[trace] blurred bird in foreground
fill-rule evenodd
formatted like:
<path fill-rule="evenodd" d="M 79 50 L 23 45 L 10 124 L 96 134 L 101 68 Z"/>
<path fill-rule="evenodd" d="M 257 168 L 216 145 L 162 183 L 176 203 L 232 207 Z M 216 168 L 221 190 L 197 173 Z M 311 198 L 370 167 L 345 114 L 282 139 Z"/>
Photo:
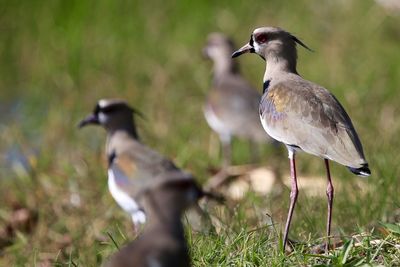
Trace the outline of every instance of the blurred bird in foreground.
<path fill-rule="evenodd" d="M 334 189 L 331 180 L 329 165 L 330 159 L 348 167 L 351 172 L 361 176 L 369 176 L 371 173 L 366 160 L 360 140 L 350 119 L 343 107 L 333 95 L 326 89 L 301 77 L 296 71 L 297 57 L 296 43 L 308 49 L 310 49 L 296 37 L 282 29 L 273 27 L 262 27 L 254 30 L 248 43 L 232 54 L 233 58 L 249 52 L 257 54 L 266 61 L 266 69 L 263 81 L 263 94 L 259 109 L 260 118 L 265 131 L 273 138 L 285 144 L 288 150 L 292 182 L 290 197 L 291 201 L 284 236 L 284 249 L 287 242 L 289 229 L 298 193 L 295 159 L 296 151 L 304 151 L 324 159 L 327 173 L 328 184 L 326 193 L 328 198 L 327 239 L 325 250 L 329 250 L 329 238 L 331 230 L 331 221 Z"/>
<path fill-rule="evenodd" d="M 176 167 L 174 163 L 143 144 L 139 140 L 134 120 L 134 113 L 138 113 L 124 101 L 116 99 L 103 99 L 98 102 L 92 114 L 91 114 L 80 122 L 79 127 L 83 127 L 91 124 L 100 125 L 107 130 L 106 153 L 108 160 L 108 183 L 109 191 L 120 207 L 130 214 L 136 228 L 146 221 L 146 212 L 144 209 L 146 203 L 139 203 L 135 197 L 142 188 L 148 188 L 156 184 L 172 180 L 184 180 L 191 181 L 194 185 L 194 179 L 192 175 L 183 171 Z"/>
<path fill-rule="evenodd" d="M 130 243 L 114 255 L 105 266 L 108 267 L 151 267 L 155 266 L 164 267 L 185 267 L 190 266 L 190 259 L 186 242 L 184 235 L 184 228 L 181 221 L 181 215 L 188 207 L 196 202 L 203 194 L 201 190 L 194 184 L 192 179 L 188 179 L 179 176 L 177 177 L 171 176 L 170 179 L 165 179 L 161 180 L 156 184 L 148 185 L 150 188 L 142 188 L 143 192 L 138 194 L 138 199 L 144 199 L 147 204 L 145 208 L 146 212 L 146 217 L 148 221 L 142 234 L 134 241 Z"/>
<path fill-rule="evenodd" d="M 250 85 L 243 77 L 240 73 L 238 64 L 232 60 L 231 55 L 234 50 L 234 46 L 233 42 L 221 33 L 211 33 L 208 37 L 206 46 L 203 49 L 204 56 L 212 60 L 214 64 L 212 86 L 208 94 L 206 102 L 203 110 L 206 120 L 211 128 L 218 134 L 222 145 L 223 159 L 223 163 L 222 168 L 219 174 L 209 181 L 208 186 L 215 187 L 221 184 L 229 174 L 227 169 L 231 164 L 231 140 L 233 136 L 248 140 L 259 144 L 263 144 L 273 141 L 263 129 L 258 116 L 258 108 L 261 98 L 261 94 Z M 256 151 L 251 152 L 256 153 Z"/>

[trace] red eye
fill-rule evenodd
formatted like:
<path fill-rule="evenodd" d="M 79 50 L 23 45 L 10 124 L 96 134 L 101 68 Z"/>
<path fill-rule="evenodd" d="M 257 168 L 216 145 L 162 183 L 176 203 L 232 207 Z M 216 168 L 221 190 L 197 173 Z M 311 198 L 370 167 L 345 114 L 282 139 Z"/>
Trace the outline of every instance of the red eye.
<path fill-rule="evenodd" d="M 257 43 L 265 43 L 267 40 L 267 34 L 263 33 L 260 34 L 255 37 Z"/>

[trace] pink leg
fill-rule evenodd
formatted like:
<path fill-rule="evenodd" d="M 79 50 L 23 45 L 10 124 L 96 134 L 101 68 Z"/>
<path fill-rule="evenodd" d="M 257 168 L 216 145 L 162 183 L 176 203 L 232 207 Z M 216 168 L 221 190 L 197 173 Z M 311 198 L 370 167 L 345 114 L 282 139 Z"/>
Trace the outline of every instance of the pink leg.
<path fill-rule="evenodd" d="M 327 175 L 328 183 L 326 192 L 328 200 L 328 207 L 327 226 L 327 239 L 325 247 L 325 252 L 327 253 L 329 249 L 331 226 L 332 210 L 333 204 L 334 188 L 331 179 L 329 164 L 329 163 L 328 159 L 324 159 L 327 172 Z"/>
<path fill-rule="evenodd" d="M 289 230 L 295 205 L 297 200 L 298 194 L 297 178 L 296 174 L 295 157 L 295 153 L 289 149 L 290 168 L 291 174 L 291 185 L 290 202 L 290 206 L 287 219 L 285 228 L 284 237 L 283 249 L 285 252 L 285 249 L 287 242 Z"/>

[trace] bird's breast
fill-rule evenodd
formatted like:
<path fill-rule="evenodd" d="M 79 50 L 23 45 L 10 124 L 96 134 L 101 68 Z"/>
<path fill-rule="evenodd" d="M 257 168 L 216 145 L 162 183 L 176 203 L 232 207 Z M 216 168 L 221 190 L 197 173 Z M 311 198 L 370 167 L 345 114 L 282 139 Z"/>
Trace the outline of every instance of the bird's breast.
<path fill-rule="evenodd" d="M 225 123 L 218 117 L 213 108 L 211 104 L 208 103 L 204 108 L 204 114 L 207 122 L 212 129 L 216 132 L 220 134 L 226 135 L 230 135 L 230 132 Z"/>
<path fill-rule="evenodd" d="M 259 113 L 261 122 L 264 129 L 271 137 L 279 141 L 282 141 L 280 137 L 276 132 L 277 128 L 281 127 L 286 117 L 284 110 L 287 103 L 287 98 L 279 96 L 270 91 L 266 91 L 262 97 L 259 108 Z"/>
<path fill-rule="evenodd" d="M 273 125 L 275 122 L 284 120 L 286 116 L 285 112 L 284 111 L 287 104 L 287 100 L 284 98 L 277 96 L 272 93 L 266 92 L 263 96 L 260 102 L 259 110 L 259 114 L 262 120 L 264 120 L 267 125 Z"/>

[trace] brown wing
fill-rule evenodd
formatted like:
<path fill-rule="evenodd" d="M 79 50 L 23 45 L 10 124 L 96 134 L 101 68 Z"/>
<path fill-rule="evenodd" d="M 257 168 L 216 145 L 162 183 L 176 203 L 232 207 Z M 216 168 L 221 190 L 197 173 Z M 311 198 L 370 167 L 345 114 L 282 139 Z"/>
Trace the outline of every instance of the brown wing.
<path fill-rule="evenodd" d="M 366 162 L 364 156 L 362 146 L 357 134 L 349 117 L 343 108 L 334 96 L 326 89 L 304 80 L 292 81 L 279 83 L 272 87 L 268 91 L 263 97 L 260 109 L 260 114 L 268 129 L 269 134 L 278 140 L 286 144 L 299 146 L 303 150 L 309 153 L 336 161 L 346 166 L 358 168 Z"/>
<path fill-rule="evenodd" d="M 173 162 L 164 157 L 160 154 L 139 142 L 128 137 L 122 136 L 110 140 L 107 149 L 109 155 L 114 154 L 112 161 L 110 164 L 109 168 L 118 174 L 116 178 L 117 184 L 121 186 L 122 189 L 133 195 L 142 190 L 164 182 L 168 180 L 193 179 L 191 175 L 177 168 Z"/>

